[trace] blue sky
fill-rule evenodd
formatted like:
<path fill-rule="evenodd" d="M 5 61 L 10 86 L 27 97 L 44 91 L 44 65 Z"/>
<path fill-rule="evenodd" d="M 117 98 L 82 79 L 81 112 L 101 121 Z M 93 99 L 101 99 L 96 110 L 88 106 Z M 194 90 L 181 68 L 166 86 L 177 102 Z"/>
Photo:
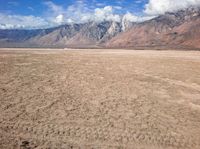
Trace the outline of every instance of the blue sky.
<path fill-rule="evenodd" d="M 0 12 L 3 13 L 15 14 L 24 15 L 30 15 L 39 16 L 43 15 L 44 12 L 45 14 L 46 9 L 48 9 L 46 5 L 45 6 L 45 2 L 48 2 L 48 0 L 0 0 Z M 122 9 L 117 12 L 120 13 L 124 13 L 128 11 L 136 13 L 142 13 L 143 8 L 144 10 L 144 5 L 149 1 L 147 0 L 102 0 L 82 0 L 88 7 L 89 8 L 99 8 L 107 6 L 112 6 L 121 7 Z M 74 0 L 51 0 L 55 5 L 59 5 L 65 8 L 70 7 L 68 6 L 73 5 L 78 1 Z"/>
<path fill-rule="evenodd" d="M 190 6 L 200 6 L 200 0 L 0 0 L 0 29 L 17 28 L 46 28 L 68 23 L 82 23 L 90 21 L 114 21 L 118 22 L 124 20 L 134 22 L 141 22 L 163 14 L 166 12 L 171 12 L 186 8 Z"/>

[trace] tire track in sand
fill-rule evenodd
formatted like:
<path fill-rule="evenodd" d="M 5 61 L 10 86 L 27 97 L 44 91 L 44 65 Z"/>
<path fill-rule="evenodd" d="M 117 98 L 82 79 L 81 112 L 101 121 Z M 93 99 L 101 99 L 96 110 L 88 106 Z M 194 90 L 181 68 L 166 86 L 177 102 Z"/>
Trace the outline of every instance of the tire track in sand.
<path fill-rule="evenodd" d="M 70 142 L 76 144 L 76 143 L 81 144 L 87 141 L 89 145 L 112 145 L 116 146 L 120 145 L 125 146 L 131 146 L 137 144 L 153 145 L 154 146 L 168 148 L 168 147 L 176 149 L 176 148 L 187 149 L 200 149 L 200 140 L 187 140 L 184 136 L 159 134 L 155 136 L 153 134 L 146 132 L 128 130 L 121 130 L 105 128 L 86 127 L 72 126 L 64 126 L 56 125 L 50 124 L 52 125 L 46 125 L 37 123 L 33 125 L 30 125 L 26 123 L 22 123 L 0 122 L 0 130 L 6 134 L 12 136 L 30 136 L 27 138 L 37 139 L 42 140 L 43 143 L 50 141 L 56 142 L 66 143 Z"/>

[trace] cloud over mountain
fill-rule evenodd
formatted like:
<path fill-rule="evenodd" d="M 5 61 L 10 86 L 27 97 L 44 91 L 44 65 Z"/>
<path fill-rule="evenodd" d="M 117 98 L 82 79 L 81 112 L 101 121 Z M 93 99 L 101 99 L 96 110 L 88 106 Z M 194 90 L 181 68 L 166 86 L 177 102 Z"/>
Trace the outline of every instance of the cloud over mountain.
<path fill-rule="evenodd" d="M 120 16 L 116 14 L 114 14 L 113 9 L 113 7 L 109 6 L 107 6 L 103 8 L 96 8 L 94 11 L 94 20 L 97 21 L 105 21 L 103 20 L 111 21 L 120 22 Z M 93 19 L 92 17 L 91 19 Z"/>
<path fill-rule="evenodd" d="M 48 10 L 46 15 L 49 16 L 49 20 L 53 20 L 54 23 L 56 19 L 57 24 L 58 23 L 64 22 L 67 23 L 71 23 L 73 22 L 78 23 L 82 23 L 90 21 L 98 21 L 96 22 L 103 21 L 113 21 L 120 22 L 120 15 L 116 14 L 115 11 L 115 10 L 120 8 L 116 6 L 115 7 L 111 6 L 106 6 L 98 8 L 89 8 L 87 4 L 83 1 L 77 1 L 72 5 L 71 5 L 66 8 L 63 7 L 55 4 L 52 2 L 47 2 L 43 3 L 47 6 L 48 6 L 49 10 Z M 61 17 L 62 15 L 62 19 Z"/>
<path fill-rule="evenodd" d="M 110 21 L 121 22 L 119 21 L 134 22 L 140 22 L 151 19 L 156 16 L 163 14 L 166 12 L 172 12 L 192 6 L 200 6 L 200 0 L 139 0 L 135 1 L 123 0 L 118 1 L 118 3 L 113 2 L 105 3 L 105 0 L 101 3 L 97 0 L 91 0 L 93 1 L 85 0 L 77 0 L 68 5 L 57 4 L 52 1 L 48 0 L 49 1 L 44 1 L 40 3 L 45 9 L 41 14 L 37 15 L 28 15 L 13 13 L 12 12 L 6 13 L 0 11 L 0 29 L 22 28 L 26 28 L 30 29 L 35 28 L 47 28 L 64 24 L 69 23 L 82 23 L 94 21 L 95 22 Z M 29 6 L 27 7 L 31 12 L 38 11 Z M 127 1 L 125 9 L 122 7 L 122 3 Z M 137 9 L 138 4 L 141 8 L 139 13 Z M 135 5 L 131 6 L 132 2 Z M 128 8 L 131 7 L 131 12 Z"/>
<path fill-rule="evenodd" d="M 0 17 L 1 23 L 0 21 L 1 26 L 0 24 L 0 29 L 5 29 L 22 28 L 45 28 L 43 27 L 49 26 L 49 22 L 44 19 L 40 17 L 36 17 L 31 15 L 27 16 L 17 15 L 9 15 L 1 13 L 0 12 Z"/>
<path fill-rule="evenodd" d="M 164 14 L 166 12 L 173 12 L 178 10 L 187 8 L 193 6 L 193 7 L 198 6 L 200 6 L 200 0 L 149 0 L 149 2 L 145 5 L 145 9 L 144 12 L 149 15 L 157 15 Z"/>

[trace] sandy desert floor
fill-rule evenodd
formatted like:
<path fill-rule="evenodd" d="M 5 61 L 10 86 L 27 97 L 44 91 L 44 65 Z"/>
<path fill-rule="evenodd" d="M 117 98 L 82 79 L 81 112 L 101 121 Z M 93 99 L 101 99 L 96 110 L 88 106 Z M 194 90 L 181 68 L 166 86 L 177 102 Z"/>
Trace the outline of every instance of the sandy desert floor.
<path fill-rule="evenodd" d="M 115 148 L 119 149 L 123 148 L 138 149 L 200 149 L 200 52 L 196 51 L 142 51 L 120 50 L 74 50 L 59 51 L 53 50 L 45 51 L 41 50 L 35 51 L 0 49 L 0 149 L 31 149 L 35 148 L 40 149 L 64 149 L 73 148 L 88 149 Z"/>

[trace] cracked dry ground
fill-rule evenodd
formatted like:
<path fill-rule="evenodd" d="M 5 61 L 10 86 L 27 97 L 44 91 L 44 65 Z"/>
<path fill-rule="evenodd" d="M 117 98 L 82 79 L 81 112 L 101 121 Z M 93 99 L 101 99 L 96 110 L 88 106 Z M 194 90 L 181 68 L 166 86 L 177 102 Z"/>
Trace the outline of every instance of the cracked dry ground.
<path fill-rule="evenodd" d="M 68 51 L 10 51 L 5 49 L 0 51 L 0 149 L 30 149 L 35 148 L 39 149 L 54 148 L 60 149 L 75 148 L 119 148 L 142 149 L 200 149 L 200 52 L 178 51 L 148 51 L 96 50 Z"/>

